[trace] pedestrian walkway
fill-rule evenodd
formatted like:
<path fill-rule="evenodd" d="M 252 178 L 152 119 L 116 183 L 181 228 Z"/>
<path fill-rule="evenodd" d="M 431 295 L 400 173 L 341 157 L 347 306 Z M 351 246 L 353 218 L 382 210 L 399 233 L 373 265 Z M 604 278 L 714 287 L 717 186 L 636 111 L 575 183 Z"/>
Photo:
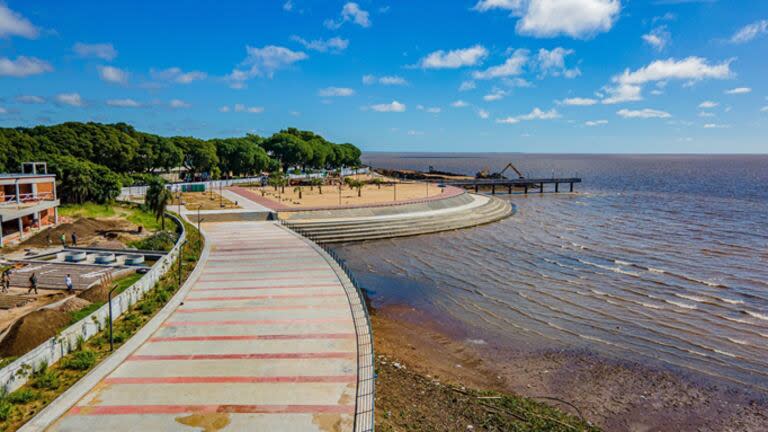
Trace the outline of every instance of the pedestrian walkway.
<path fill-rule="evenodd" d="M 348 431 L 353 430 L 358 374 L 356 330 L 346 291 L 334 268 L 312 245 L 293 233 L 271 222 L 203 223 L 211 250 L 200 275 L 183 302 L 151 337 L 48 429 L 54 431 Z"/>

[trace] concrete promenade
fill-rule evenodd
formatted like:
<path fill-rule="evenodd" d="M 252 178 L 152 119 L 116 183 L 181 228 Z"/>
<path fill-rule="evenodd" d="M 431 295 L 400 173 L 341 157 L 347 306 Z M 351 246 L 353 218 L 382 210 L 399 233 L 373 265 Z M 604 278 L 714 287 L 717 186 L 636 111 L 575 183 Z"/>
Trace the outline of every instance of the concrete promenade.
<path fill-rule="evenodd" d="M 358 376 L 358 341 L 348 298 L 343 283 L 331 264 L 310 243 L 272 222 L 203 223 L 211 250 L 207 260 L 200 262 L 201 272 L 183 302 L 143 344 L 47 430 L 57 431 L 351 431 L 353 427 Z"/>

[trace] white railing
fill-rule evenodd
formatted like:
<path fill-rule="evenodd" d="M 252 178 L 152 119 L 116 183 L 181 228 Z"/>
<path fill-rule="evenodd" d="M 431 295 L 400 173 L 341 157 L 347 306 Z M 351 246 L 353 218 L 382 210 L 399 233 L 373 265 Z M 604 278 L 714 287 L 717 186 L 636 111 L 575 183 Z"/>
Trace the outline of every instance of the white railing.
<path fill-rule="evenodd" d="M 17 203 L 16 195 L 3 195 L 0 199 L 0 206 L 11 206 L 16 205 L 20 202 L 21 203 L 35 202 L 42 201 L 51 201 L 55 200 L 54 194 L 50 192 L 46 192 L 42 193 L 35 193 L 19 194 L 19 199 Z"/>
<path fill-rule="evenodd" d="M 33 373 L 42 365 L 52 365 L 69 353 L 77 349 L 79 341 L 87 340 L 108 327 L 109 311 L 109 303 L 105 304 L 92 313 L 17 359 L 0 370 L 0 385 L 4 391 L 10 393 L 25 384 Z M 112 299 L 112 309 L 113 319 L 119 317 L 147 293 L 173 265 L 180 253 L 187 234 L 182 222 L 174 216 L 170 216 L 180 225 L 181 234 L 173 249 L 167 254 L 157 261 L 147 273 L 132 285 L 120 294 Z"/>

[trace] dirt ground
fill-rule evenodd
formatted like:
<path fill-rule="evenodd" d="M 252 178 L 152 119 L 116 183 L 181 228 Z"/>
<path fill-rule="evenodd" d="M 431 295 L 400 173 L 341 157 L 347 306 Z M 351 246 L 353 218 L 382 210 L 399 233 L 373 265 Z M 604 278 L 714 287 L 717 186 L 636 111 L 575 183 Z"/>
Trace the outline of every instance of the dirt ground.
<path fill-rule="evenodd" d="M 140 235 L 137 230 L 137 226 L 123 219 L 115 218 L 80 218 L 74 221 L 66 221 L 53 228 L 41 231 L 17 245 L 3 249 L 3 254 L 9 254 L 27 249 L 44 249 L 50 247 L 61 248 L 60 236 L 64 233 L 67 245 L 71 247 L 71 236 L 74 231 L 78 237 L 78 246 L 113 248 L 124 248 L 127 243 L 144 237 L 150 234 L 145 229 Z"/>
<path fill-rule="evenodd" d="M 503 352 L 491 356 L 488 352 L 450 336 L 429 321 L 413 317 L 418 311 L 403 307 L 391 307 L 375 312 L 372 318 L 377 353 L 425 378 L 481 390 L 493 390 L 536 398 L 573 415 L 581 415 L 606 431 L 638 432 L 667 430 L 712 432 L 727 431 L 765 432 L 768 423 L 768 401 L 766 396 L 703 382 L 673 372 L 606 358 L 592 353 L 565 350 L 534 352 Z M 419 406 L 433 404 L 432 395 L 414 391 L 387 374 L 381 373 L 377 385 L 377 420 L 384 430 L 464 430 L 447 428 L 436 419 L 433 429 L 427 427 L 411 428 L 404 419 L 427 415 L 420 412 Z M 462 407 L 440 406 L 446 418 L 461 418 L 461 412 L 451 412 Z M 382 406 L 389 411 L 401 412 L 400 416 L 384 418 Z"/>
<path fill-rule="evenodd" d="M 415 183 L 401 183 L 396 185 L 364 185 L 358 197 L 358 190 L 344 185 L 341 191 L 341 205 L 362 205 L 379 204 L 420 199 L 441 195 L 444 190 L 435 184 Z M 248 189 L 273 201 L 298 208 L 331 207 L 339 205 L 339 186 L 322 186 L 322 194 L 317 187 L 301 186 L 301 198 L 299 198 L 299 192 L 292 187 L 286 186 L 284 194 L 280 188 L 276 191 L 274 187 L 269 186 L 261 187 L 249 187 Z"/>
<path fill-rule="evenodd" d="M 18 356 L 26 353 L 54 335 L 62 328 L 71 322 L 69 313 L 56 310 L 44 309 L 30 313 L 13 324 L 6 335 L 0 343 L 0 357 Z"/>
<path fill-rule="evenodd" d="M 39 295 L 35 296 L 30 296 L 31 301 L 27 302 L 22 306 L 4 310 L 0 310 L 0 334 L 4 333 L 8 326 L 20 317 L 25 315 L 34 310 L 62 299 L 66 295 L 59 290 L 49 290 L 39 289 Z M 21 288 L 16 288 L 12 287 L 8 294 L 12 296 L 26 296 L 27 289 Z"/>
<path fill-rule="evenodd" d="M 235 209 L 242 208 L 233 202 L 223 197 L 216 192 L 212 194 L 209 192 L 183 192 L 181 198 L 182 204 L 189 210 L 208 210 L 231 209 Z M 179 204 L 177 194 L 173 194 L 174 197 L 171 206 Z M 225 205 L 222 208 L 221 204 Z"/>

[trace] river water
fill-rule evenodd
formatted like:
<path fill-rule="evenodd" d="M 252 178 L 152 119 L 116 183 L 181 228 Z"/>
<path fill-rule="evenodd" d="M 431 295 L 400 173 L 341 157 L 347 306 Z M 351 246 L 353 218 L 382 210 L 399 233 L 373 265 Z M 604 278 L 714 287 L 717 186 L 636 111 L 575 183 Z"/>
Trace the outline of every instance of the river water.
<path fill-rule="evenodd" d="M 518 213 L 507 220 L 473 229 L 408 238 L 340 245 L 336 248 L 371 295 L 374 307 L 396 304 L 414 305 L 457 327 L 472 340 L 514 345 L 523 340 L 535 346 L 582 348 L 635 361 L 659 363 L 728 382 L 745 384 L 759 391 L 768 390 L 768 156 L 452 154 L 413 154 L 365 153 L 363 162 L 381 168 L 435 169 L 473 175 L 485 166 L 496 172 L 510 160 L 529 177 L 580 176 L 584 181 L 574 194 L 497 195 L 515 204 Z"/>

